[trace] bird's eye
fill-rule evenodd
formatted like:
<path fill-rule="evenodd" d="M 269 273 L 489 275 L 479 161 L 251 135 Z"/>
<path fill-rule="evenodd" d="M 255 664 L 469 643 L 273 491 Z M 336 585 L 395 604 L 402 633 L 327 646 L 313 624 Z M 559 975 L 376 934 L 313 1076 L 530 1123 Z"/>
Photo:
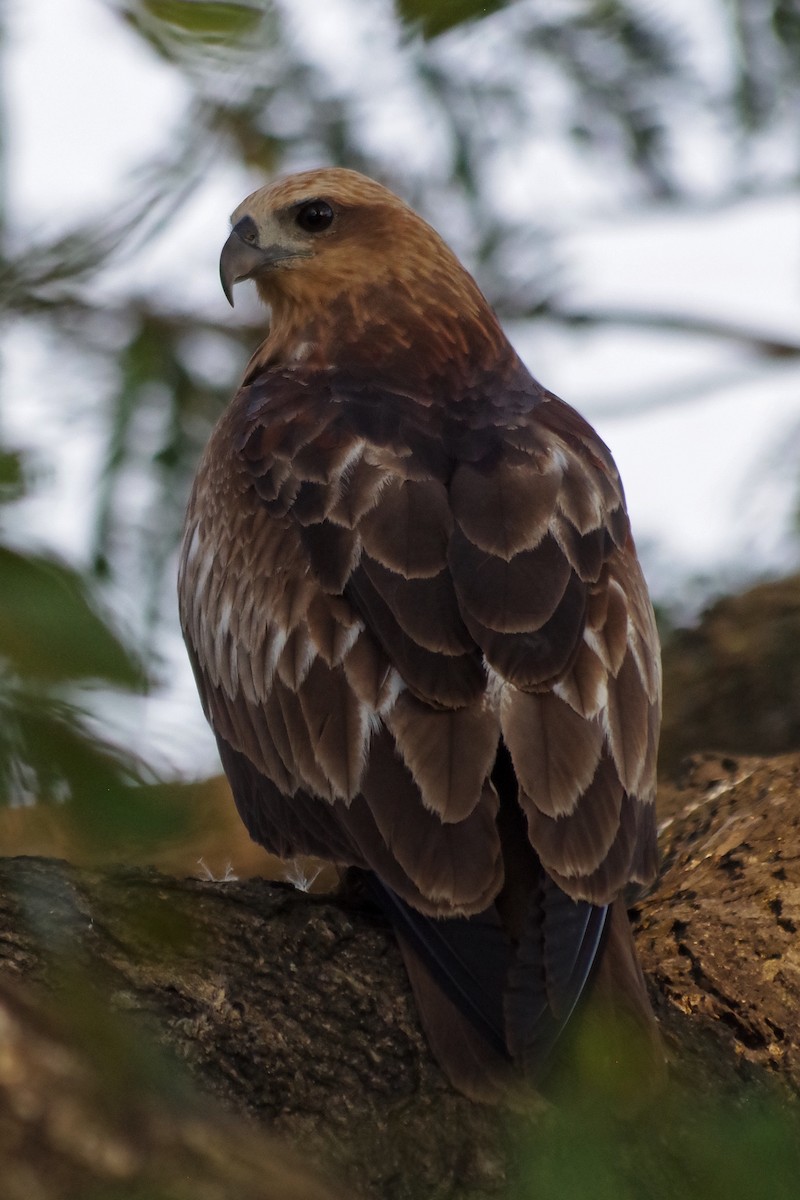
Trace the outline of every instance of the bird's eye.
<path fill-rule="evenodd" d="M 321 232 L 330 226 L 334 218 L 333 208 L 326 202 L 322 200 L 312 200 L 302 205 L 297 212 L 295 219 L 298 226 L 305 231 L 311 233 Z"/>

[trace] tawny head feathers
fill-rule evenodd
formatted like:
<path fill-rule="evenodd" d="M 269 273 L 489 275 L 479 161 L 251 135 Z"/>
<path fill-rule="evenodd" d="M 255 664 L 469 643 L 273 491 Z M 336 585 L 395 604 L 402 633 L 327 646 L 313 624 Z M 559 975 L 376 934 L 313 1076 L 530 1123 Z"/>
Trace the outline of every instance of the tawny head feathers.
<path fill-rule="evenodd" d="M 222 285 L 232 304 L 232 286 L 241 279 L 253 279 L 261 297 L 272 309 L 271 358 L 296 355 L 296 347 L 325 344 L 328 356 L 345 343 L 351 355 L 355 345 L 368 339 L 373 356 L 382 340 L 393 353 L 445 337 L 448 356 L 469 356 L 470 347 L 491 343 L 496 349 L 506 342 L 490 308 L 474 281 L 436 231 L 397 196 L 371 179 L 350 170 L 331 168 L 298 173 L 262 188 L 247 197 L 232 214 L 232 231 L 223 249 L 220 262 Z M 468 336 L 464 327 L 474 327 Z"/>

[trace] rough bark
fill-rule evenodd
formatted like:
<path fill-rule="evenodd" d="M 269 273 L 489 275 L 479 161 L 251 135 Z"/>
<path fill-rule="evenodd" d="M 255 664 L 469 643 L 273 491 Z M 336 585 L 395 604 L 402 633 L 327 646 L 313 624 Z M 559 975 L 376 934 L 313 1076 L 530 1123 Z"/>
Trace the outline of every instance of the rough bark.
<path fill-rule="evenodd" d="M 665 1032 L 674 1041 L 676 1069 L 690 1071 L 695 1082 L 735 1084 L 739 1080 L 775 1077 L 795 1095 L 800 1089 L 800 946 L 796 932 L 800 929 L 800 754 L 769 759 L 696 754 L 686 761 L 677 785 L 660 789 L 662 867 L 658 884 L 639 909 L 637 944 Z"/>
<path fill-rule="evenodd" d="M 396 945 L 378 917 L 354 904 L 261 881 L 218 883 L 173 879 L 149 870 L 80 871 L 54 859 L 0 858 L 0 1160 L 16 1169 L 23 1183 L 2 1195 L 58 1200 L 68 1196 L 138 1197 L 317 1196 L 332 1194 L 282 1161 L 261 1131 L 292 1147 L 345 1194 L 378 1197 L 489 1197 L 505 1190 L 508 1146 L 503 1115 L 454 1095 L 431 1058 L 419 1029 Z M 693 758 L 678 786 L 664 791 L 662 802 L 664 867 L 657 887 L 637 908 L 638 944 L 678 1079 L 694 1093 L 779 1086 L 790 1099 L 800 1087 L 800 954 L 796 933 L 800 920 L 800 758 L 736 759 Z M 212 1100 L 199 1100 L 174 1080 L 184 1074 Z M 150 1037 L 170 1055 L 166 1063 L 148 1049 Z M 38 1014 L 42 1008 L 63 1014 L 57 1023 Z M 222 1119 L 211 1104 L 229 1110 Z"/>

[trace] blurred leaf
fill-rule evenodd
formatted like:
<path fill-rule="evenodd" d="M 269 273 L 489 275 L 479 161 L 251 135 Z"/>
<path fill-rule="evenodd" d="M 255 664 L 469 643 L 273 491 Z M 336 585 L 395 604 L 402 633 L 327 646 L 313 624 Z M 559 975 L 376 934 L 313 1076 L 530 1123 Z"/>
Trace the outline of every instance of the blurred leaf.
<path fill-rule="evenodd" d="M 98 679 L 129 688 L 141 687 L 144 681 L 142 670 L 132 655 L 92 608 L 83 583 L 75 571 L 50 559 L 24 555 L 0 545 L 0 657 L 22 676 L 53 682 Z"/>
<path fill-rule="evenodd" d="M 140 783 L 117 790 L 115 796 L 98 788 L 96 780 L 89 775 L 86 788 L 72 797 L 71 815 L 76 838 L 86 855 L 104 861 L 115 860 L 121 862 L 140 859 L 168 839 L 178 839 L 188 834 L 191 822 L 189 811 L 178 807 L 171 799 L 168 784 Z"/>
<path fill-rule="evenodd" d="M 397 0 L 397 8 L 399 16 L 406 24 L 419 28 L 425 38 L 433 38 L 461 24 L 481 19 L 507 6 L 510 0 Z"/>
<path fill-rule="evenodd" d="M 30 689 L 11 685 L 0 697 L 0 707 L 4 710 L 0 722 L 0 800 L 41 804 L 69 802 L 70 825 L 74 841 L 89 858 L 126 860 L 132 852 L 137 856 L 165 839 L 184 836 L 189 826 L 190 808 L 176 804 L 169 785 L 154 781 L 144 765 L 131 754 L 103 740 L 88 724 L 84 713 L 74 705 Z"/>
<path fill-rule="evenodd" d="M 800 1123 L 796 1103 L 766 1080 L 742 1088 L 738 1094 L 706 1093 L 671 1080 L 655 1102 L 619 1109 L 601 1078 L 587 1078 L 582 1088 L 562 1097 L 543 1117 L 533 1138 L 520 1131 L 525 1146 L 520 1175 L 508 1193 L 516 1200 L 666 1200 L 795 1200 L 800 1176 Z M 596 1060 L 607 1058 L 606 1048 L 598 1043 Z"/>
<path fill-rule="evenodd" d="M 800 7 L 795 0 L 775 0 L 772 16 L 772 23 L 776 36 L 797 56 L 800 51 Z"/>
<path fill-rule="evenodd" d="M 11 759 L 23 764 L 24 778 L 34 794 L 23 797 L 30 801 L 60 800 L 94 794 L 102 796 L 104 804 L 120 800 L 137 783 L 142 767 L 136 760 L 108 744 L 86 727 L 84 713 L 74 705 L 20 685 L 6 688 L 3 706 L 6 710 L 0 733 L 0 770 Z"/>
<path fill-rule="evenodd" d="M 262 12 L 250 5 L 212 0 L 142 0 L 142 7 L 155 19 L 179 29 L 183 34 L 205 41 L 236 41 L 254 30 L 262 20 Z"/>
<path fill-rule="evenodd" d="M 20 498 L 25 492 L 26 477 L 24 464 L 22 456 L 18 452 L 7 450 L 0 446 L 0 504 L 9 502 Z"/>

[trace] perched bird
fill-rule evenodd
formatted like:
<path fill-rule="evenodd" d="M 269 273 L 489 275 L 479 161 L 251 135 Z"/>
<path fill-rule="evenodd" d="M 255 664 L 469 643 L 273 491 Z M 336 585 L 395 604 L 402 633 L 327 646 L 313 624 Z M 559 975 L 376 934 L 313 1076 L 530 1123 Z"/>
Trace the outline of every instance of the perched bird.
<path fill-rule="evenodd" d="M 652 609 L 632 540 L 620 478 L 607 448 L 579 414 L 541 386 L 521 362 L 475 282 L 436 232 L 392 192 L 352 170 L 324 169 L 293 175 L 254 192 L 236 209 L 219 264 L 227 298 L 237 280 L 252 279 L 271 313 L 270 330 L 211 437 L 196 476 L 186 520 L 179 579 L 181 621 L 197 682 L 241 816 L 254 840 L 281 857 L 315 855 L 359 870 L 395 926 L 431 1047 L 454 1084 L 473 1097 L 494 1096 L 514 1069 L 540 1082 L 582 993 L 604 995 L 655 1043 L 655 1026 L 621 894 L 630 882 L 650 882 L 656 869 L 654 794 L 660 703 L 660 658 Z"/>

